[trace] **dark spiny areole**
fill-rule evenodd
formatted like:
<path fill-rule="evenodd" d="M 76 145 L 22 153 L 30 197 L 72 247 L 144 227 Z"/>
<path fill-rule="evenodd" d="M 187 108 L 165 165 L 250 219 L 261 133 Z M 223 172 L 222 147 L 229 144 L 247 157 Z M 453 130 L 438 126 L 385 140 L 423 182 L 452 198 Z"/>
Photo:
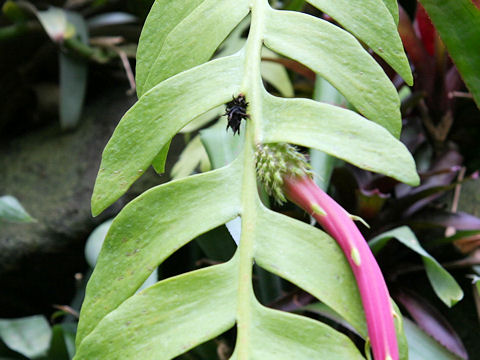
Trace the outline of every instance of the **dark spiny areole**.
<path fill-rule="evenodd" d="M 239 94 L 236 98 L 232 97 L 233 100 L 227 103 L 226 107 L 226 111 L 224 115 L 227 115 L 228 121 L 226 131 L 229 127 L 232 128 L 234 135 L 236 133 L 240 134 L 240 127 L 242 119 L 246 119 L 250 117 L 249 116 L 246 111 L 248 105 L 243 94 Z"/>

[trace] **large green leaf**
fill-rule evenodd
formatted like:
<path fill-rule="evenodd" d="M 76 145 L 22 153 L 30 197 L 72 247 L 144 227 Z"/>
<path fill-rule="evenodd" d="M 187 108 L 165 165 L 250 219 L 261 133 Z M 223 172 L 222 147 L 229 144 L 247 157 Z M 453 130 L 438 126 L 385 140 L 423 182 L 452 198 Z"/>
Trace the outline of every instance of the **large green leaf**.
<path fill-rule="evenodd" d="M 406 147 L 383 128 L 365 119 L 351 111 L 327 104 L 323 104 L 307 99 L 281 99 L 265 94 L 263 113 L 264 118 L 263 129 L 263 142 L 288 142 L 317 149 L 344 160 L 364 169 L 385 174 L 404 182 L 414 185 L 418 185 L 419 179 L 415 169 L 415 164 Z"/>
<path fill-rule="evenodd" d="M 268 20 L 266 25 L 265 40 L 266 46 L 279 53 L 301 62 L 326 79 L 342 93 L 363 115 L 385 127 L 393 134 L 398 137 L 400 133 L 401 119 L 399 108 L 400 101 L 396 89 L 381 68 L 353 36 L 328 22 L 308 15 L 294 12 L 271 10 L 268 15 Z"/>
<path fill-rule="evenodd" d="M 349 360 L 364 359 L 350 340 L 344 335 L 325 325 L 307 318 L 266 308 L 253 302 L 252 316 L 256 319 L 252 322 L 250 331 L 251 345 L 239 344 L 236 348 L 235 353 L 231 358 L 236 359 L 286 360 L 297 359 L 328 359 Z"/>
<path fill-rule="evenodd" d="M 42 11 L 38 11 L 33 5 L 27 4 L 28 7 L 37 17 L 42 26 L 52 41 L 60 43 L 66 38 L 70 37 L 74 32 L 73 27 L 69 26 L 67 19 L 67 12 L 61 8 L 55 7 L 50 7 L 46 10 Z"/>
<path fill-rule="evenodd" d="M 258 265 L 298 285 L 332 308 L 354 326 L 358 332 L 365 336 L 366 332 L 365 318 L 354 277 L 342 252 L 335 241 L 322 231 L 306 224 L 268 210 L 262 207 L 258 213 L 258 222 L 255 255 Z M 296 248 L 295 252 L 289 252 L 290 248 Z"/>
<path fill-rule="evenodd" d="M 157 359 L 171 359 L 234 326 L 236 308 L 235 295 L 238 279 L 233 269 L 238 261 L 234 258 L 228 263 L 189 273 L 163 281 L 133 296 L 100 322 L 96 328 L 79 346 L 75 359 L 99 359 L 106 358 L 100 354 L 108 355 L 108 360 L 121 360 L 136 359 L 140 356 L 142 360 Z"/>
<path fill-rule="evenodd" d="M 307 311 L 315 313 L 327 318 L 339 324 L 361 337 L 365 338 L 366 333 L 360 334 L 355 328 L 336 312 L 329 307 L 323 303 L 312 303 L 297 310 L 299 311 Z M 408 346 L 404 331 L 404 320 L 402 316 L 395 316 L 395 325 L 397 336 L 399 348 L 399 360 L 408 360 Z M 395 314 L 401 314 L 401 313 L 397 305 L 392 300 L 392 304 L 394 308 Z"/>
<path fill-rule="evenodd" d="M 157 0 L 152 7 L 143 29 L 139 43 L 137 55 L 137 90 L 139 97 L 163 80 L 171 76 L 209 60 L 219 45 L 234 28 L 249 12 L 249 2 L 245 0 L 226 0 L 222 1 L 212 0 Z M 163 28 L 159 32 L 159 26 Z"/>
<path fill-rule="evenodd" d="M 419 0 L 424 7 L 430 17 L 441 37 L 467 86 L 472 94 L 478 107 L 480 108 L 480 32 L 480 10 L 475 6 L 471 0 L 458 0 L 454 1 L 436 0 Z"/>
<path fill-rule="evenodd" d="M 236 217 L 240 213 L 239 194 L 234 190 L 239 187 L 238 176 L 238 163 L 218 170 L 158 186 L 146 192 L 126 206 L 113 222 L 99 257 L 93 274 L 88 284 L 86 297 L 82 309 L 82 320 L 78 326 L 77 344 L 94 328 L 101 319 L 134 293 L 160 263 L 172 253 L 197 236 L 222 224 Z M 194 204 L 201 201 L 203 210 L 198 210 Z M 161 203 L 161 212 L 157 207 Z"/>
<path fill-rule="evenodd" d="M 199 0 L 170 2 L 158 0 L 141 38 L 143 48 L 137 78 L 142 80 L 139 101 L 123 118 L 105 150 L 93 198 L 93 213 L 98 213 L 120 196 L 152 162 L 161 171 L 171 137 L 193 119 L 243 93 L 249 103 L 247 121 L 240 120 L 242 137 L 236 143 L 240 152 L 236 160 L 225 168 L 168 183 L 147 191 L 127 206 L 112 224 L 88 288 L 79 323 L 77 360 L 97 358 L 126 359 L 171 359 L 212 338 L 236 324 L 237 336 L 233 359 L 362 359 L 361 355 L 348 338 L 318 321 L 264 308 L 257 301 L 252 282 L 254 263 L 303 287 L 348 319 L 364 335 L 365 321 L 351 271 L 334 242 L 319 230 L 264 209 L 258 194 L 254 149 L 258 143 L 285 141 L 318 148 L 368 169 L 382 172 L 413 184 L 418 181 L 413 162 L 407 151 L 380 123 L 398 136 L 399 131 L 398 97 L 393 86 L 365 49 L 346 31 L 307 15 L 273 11 L 266 0 L 252 0 L 245 2 Z M 344 91 L 369 120 L 349 111 L 312 101 L 275 98 L 265 92 L 261 76 L 261 56 L 264 43 L 278 52 L 304 62 Z M 235 218 L 238 225 L 234 237 L 239 245 L 235 256 L 227 263 L 164 280 L 138 293 L 133 294 L 156 266 L 189 241 Z M 208 59 L 220 40 L 250 9 L 251 23 L 246 44 L 239 53 L 198 65 Z M 233 153 L 222 123 L 222 136 L 208 131 L 201 133 L 208 154 L 221 154 L 210 159 L 214 166 L 230 162 Z M 395 26 L 392 17 L 381 0 L 375 0 L 380 6 L 379 16 L 385 15 L 389 24 Z M 198 24 L 213 24 L 210 20 L 223 23 L 211 26 L 219 35 L 214 37 L 209 28 L 197 29 Z M 358 65 L 348 65 L 351 60 L 337 56 L 336 51 L 355 60 Z M 211 19 L 199 19 L 210 16 L 199 9 L 212 9 Z M 185 58 L 186 48 L 192 52 L 192 62 Z M 218 18 L 217 8 L 222 9 L 225 22 Z M 350 7 L 333 9 L 347 14 Z M 306 41 L 305 32 L 316 35 Z M 345 86 L 348 79 L 355 91 Z M 204 141 L 213 134 L 216 141 Z M 395 43 L 398 34 L 388 39 Z M 175 48 L 167 51 L 166 43 Z"/>
<path fill-rule="evenodd" d="M 195 117 L 229 100 L 234 93 L 238 93 L 242 76 L 242 55 L 235 55 L 215 60 L 179 74 L 157 85 L 143 96 L 125 115 L 115 130 L 104 151 L 92 199 L 92 213 L 97 215 L 122 195 L 137 178 L 141 176 L 167 142 L 182 128 Z"/>
<path fill-rule="evenodd" d="M 461 288 L 452 276 L 428 253 L 423 249 L 415 235 L 410 228 L 403 226 L 384 233 L 371 240 L 369 244 L 373 252 L 377 253 L 392 239 L 396 239 L 403 244 L 420 255 L 422 258 L 428 278 L 434 290 L 439 297 L 446 305 L 450 307 L 454 305 L 463 298 L 463 292 Z"/>
<path fill-rule="evenodd" d="M 407 84 L 412 85 L 413 81 L 413 77 L 411 73 L 409 64 L 403 49 L 402 43 L 398 34 L 396 25 L 398 22 L 398 7 L 396 0 L 365 0 L 361 1 L 339 0 L 334 1 L 324 0 L 308 0 L 309 3 L 325 12 L 331 16 L 343 26 L 368 45 L 403 77 Z"/>

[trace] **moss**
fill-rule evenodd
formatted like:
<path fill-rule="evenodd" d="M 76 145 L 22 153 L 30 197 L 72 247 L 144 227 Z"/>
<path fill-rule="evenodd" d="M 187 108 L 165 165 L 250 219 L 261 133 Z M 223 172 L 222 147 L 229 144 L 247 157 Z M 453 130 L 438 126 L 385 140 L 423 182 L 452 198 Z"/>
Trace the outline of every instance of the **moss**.
<path fill-rule="evenodd" d="M 59 303 L 74 286 L 74 273 L 85 269 L 83 250 L 84 242 L 93 229 L 102 221 L 115 215 L 126 202 L 146 189 L 163 181 L 164 177 L 160 177 L 152 171 L 148 171 L 126 196 L 121 199 L 98 218 L 92 218 L 90 211 L 90 199 L 103 148 L 111 135 L 116 124 L 135 99 L 126 97 L 123 89 L 119 87 L 86 106 L 85 115 L 77 129 L 68 133 L 62 132 L 56 124 L 49 127 L 23 135 L 0 146 L 0 195 L 8 194 L 17 197 L 25 208 L 38 222 L 30 224 L 0 224 L 0 286 L 3 295 L 0 300 L 0 316 L 17 315 L 38 311 L 43 306 L 50 308 L 52 303 Z"/>

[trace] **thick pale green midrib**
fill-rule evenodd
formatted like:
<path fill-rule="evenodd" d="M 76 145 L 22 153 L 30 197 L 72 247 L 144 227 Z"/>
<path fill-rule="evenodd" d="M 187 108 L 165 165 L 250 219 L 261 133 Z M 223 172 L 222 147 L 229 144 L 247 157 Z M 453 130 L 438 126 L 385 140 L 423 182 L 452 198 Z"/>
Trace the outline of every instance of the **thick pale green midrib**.
<path fill-rule="evenodd" d="M 249 360 L 250 356 L 251 343 L 252 302 L 253 297 L 252 278 L 253 254 L 254 238 L 257 214 L 258 196 L 256 186 L 256 176 L 254 158 L 255 141 L 257 137 L 258 124 L 261 120 L 261 98 L 262 87 L 260 67 L 263 38 L 264 15 L 269 3 L 265 0 L 252 0 L 251 7 L 252 13 L 251 28 L 246 45 L 246 52 L 244 74 L 241 89 L 246 93 L 249 104 L 249 112 L 250 118 L 247 122 L 247 127 L 243 158 L 244 164 L 242 183 L 242 232 L 239 249 L 240 254 L 239 265 L 239 283 L 237 303 L 237 328 L 238 332 L 236 351 L 238 360 Z"/>

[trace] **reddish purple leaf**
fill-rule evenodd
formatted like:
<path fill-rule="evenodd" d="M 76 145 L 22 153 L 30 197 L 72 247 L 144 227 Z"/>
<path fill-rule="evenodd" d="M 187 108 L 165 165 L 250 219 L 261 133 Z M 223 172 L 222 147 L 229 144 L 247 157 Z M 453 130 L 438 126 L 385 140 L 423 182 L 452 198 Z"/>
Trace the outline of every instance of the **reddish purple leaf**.
<path fill-rule="evenodd" d="M 426 225 L 444 227 L 452 227 L 458 230 L 480 230 L 480 218 L 467 213 L 461 212 L 453 213 L 445 211 L 439 210 L 434 210 L 430 209 L 423 214 L 418 214 L 412 221 L 419 224 Z"/>
<path fill-rule="evenodd" d="M 403 291 L 396 294 L 396 298 L 405 308 L 415 321 L 419 327 L 436 340 L 452 353 L 463 359 L 468 359 L 468 354 L 459 336 L 445 318 L 432 306 L 425 300 L 417 295 L 409 291 Z"/>

